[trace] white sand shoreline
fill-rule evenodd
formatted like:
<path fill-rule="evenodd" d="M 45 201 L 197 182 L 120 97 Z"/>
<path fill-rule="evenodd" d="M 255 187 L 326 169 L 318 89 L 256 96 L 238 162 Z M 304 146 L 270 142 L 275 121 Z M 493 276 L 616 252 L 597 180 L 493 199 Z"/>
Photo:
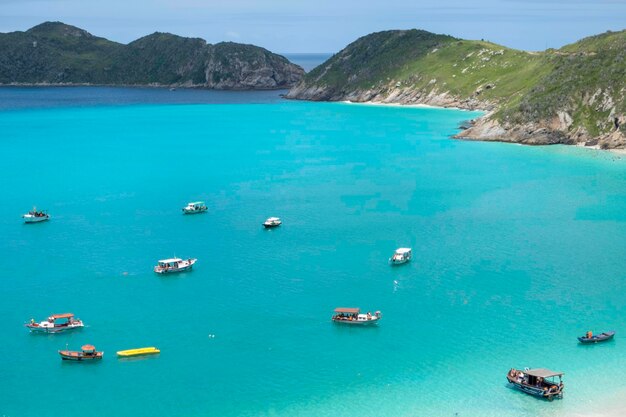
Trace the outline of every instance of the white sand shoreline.
<path fill-rule="evenodd" d="M 340 102 L 347 104 L 378 106 L 400 107 L 415 108 L 426 108 L 430 109 L 451 110 L 457 110 L 471 112 L 480 112 L 487 113 L 489 110 L 477 109 L 473 110 L 465 109 L 459 107 L 455 107 L 451 106 L 449 107 L 430 105 L 418 103 L 416 104 L 411 104 L 391 103 L 371 101 L 363 102 L 357 102 L 346 100 Z"/>

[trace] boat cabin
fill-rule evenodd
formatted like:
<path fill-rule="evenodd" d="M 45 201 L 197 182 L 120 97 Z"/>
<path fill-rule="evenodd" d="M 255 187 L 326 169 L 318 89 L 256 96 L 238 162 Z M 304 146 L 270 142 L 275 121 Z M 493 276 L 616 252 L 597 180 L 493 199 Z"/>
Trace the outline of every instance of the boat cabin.
<path fill-rule="evenodd" d="M 195 202 L 189 202 L 186 207 L 182 209 L 184 213 L 189 214 L 194 213 L 198 213 L 203 212 L 207 210 L 207 208 L 206 204 L 202 201 L 197 201 Z"/>
<path fill-rule="evenodd" d="M 408 262 L 411 259 L 412 255 L 412 249 L 410 248 L 398 248 L 390 259 L 390 263 L 393 264 L 400 264 Z"/>
<path fill-rule="evenodd" d="M 157 265 L 154 267 L 154 271 L 160 274 L 176 272 L 181 272 L 191 270 L 193 266 L 198 260 L 194 258 L 191 258 L 184 260 L 180 258 L 170 258 L 168 259 L 159 260 Z"/>
<path fill-rule="evenodd" d="M 281 219 L 277 217 L 269 217 L 263 224 L 263 226 L 266 228 L 270 228 L 280 226 L 282 223 Z"/>

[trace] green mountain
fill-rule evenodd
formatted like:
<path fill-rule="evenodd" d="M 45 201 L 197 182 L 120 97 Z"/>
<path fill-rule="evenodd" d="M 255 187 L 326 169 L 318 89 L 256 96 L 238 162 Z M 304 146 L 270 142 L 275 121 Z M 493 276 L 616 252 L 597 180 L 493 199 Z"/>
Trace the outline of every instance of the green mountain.
<path fill-rule="evenodd" d="M 471 139 L 507 141 L 531 144 L 547 144 L 558 143 L 595 145 L 605 148 L 626 148 L 626 31 L 603 34 L 585 39 L 557 50 L 552 49 L 539 53 L 515 50 L 485 41 L 472 41 L 416 30 L 375 32 L 357 40 L 306 75 L 300 83 L 291 89 L 287 96 L 295 99 L 420 104 L 488 110 L 487 114 L 458 136 Z"/>
<path fill-rule="evenodd" d="M 0 84 L 87 84 L 180 86 L 222 89 L 264 89 L 287 88 L 300 81 L 304 73 L 302 69 L 285 58 L 259 47 L 228 42 L 212 45 L 199 38 L 186 38 L 166 33 L 154 33 L 125 45 L 94 36 L 84 30 L 58 22 L 47 22 L 23 32 L 0 34 Z"/>

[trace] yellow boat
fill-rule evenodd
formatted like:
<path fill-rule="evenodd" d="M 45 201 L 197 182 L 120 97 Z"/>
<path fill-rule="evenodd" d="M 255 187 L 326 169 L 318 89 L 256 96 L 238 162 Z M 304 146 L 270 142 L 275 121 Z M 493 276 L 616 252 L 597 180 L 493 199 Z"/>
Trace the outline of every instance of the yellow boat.
<path fill-rule="evenodd" d="M 144 355 L 156 354 L 160 353 L 160 350 L 155 347 L 146 347 L 142 348 L 132 349 L 119 351 L 118 350 L 117 355 L 121 357 L 128 357 Z"/>

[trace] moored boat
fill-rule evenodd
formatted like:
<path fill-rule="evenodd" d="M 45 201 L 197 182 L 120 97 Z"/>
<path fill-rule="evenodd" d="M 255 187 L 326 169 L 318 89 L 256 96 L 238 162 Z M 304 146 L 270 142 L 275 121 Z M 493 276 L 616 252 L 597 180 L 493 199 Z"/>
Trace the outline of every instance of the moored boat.
<path fill-rule="evenodd" d="M 97 351 L 93 345 L 84 345 L 81 347 L 81 351 L 59 350 L 58 352 L 62 359 L 63 360 L 81 361 L 98 360 L 103 358 L 103 351 Z"/>
<path fill-rule="evenodd" d="M 594 335 L 592 331 L 588 331 L 585 336 L 578 337 L 579 342 L 585 344 L 597 343 L 612 340 L 615 334 L 615 331 L 609 331 Z"/>
<path fill-rule="evenodd" d="M 36 223 L 44 221 L 49 220 L 50 216 L 49 215 L 46 211 L 38 211 L 35 206 L 34 208 L 33 206 L 33 210 L 29 211 L 28 213 L 23 215 L 24 221 L 26 223 Z"/>
<path fill-rule="evenodd" d="M 144 348 L 140 348 L 118 351 L 117 354 L 120 357 L 130 357 L 148 355 L 161 353 L 159 349 L 155 347 L 145 347 Z"/>
<path fill-rule="evenodd" d="M 557 372 L 542 368 L 519 370 L 512 368 L 507 375 L 507 381 L 514 387 L 528 394 L 547 399 L 551 401 L 555 398 L 562 398 L 564 386 L 562 380 L 563 372 Z"/>
<path fill-rule="evenodd" d="M 333 322 L 340 323 L 359 325 L 367 325 L 376 324 L 382 317 L 381 311 L 377 311 L 372 315 L 369 311 L 365 314 L 361 313 L 359 308 L 351 308 L 339 307 L 334 310 L 334 313 L 331 319 Z"/>
<path fill-rule="evenodd" d="M 277 217 L 271 217 L 267 219 L 266 219 L 263 225 L 266 228 L 274 228 L 280 226 L 282 223 L 281 219 Z"/>
<path fill-rule="evenodd" d="M 157 265 L 154 268 L 154 272 L 161 274 L 171 273 L 175 273 L 187 271 L 192 269 L 193 265 L 197 262 L 197 258 L 190 258 L 185 260 L 178 258 L 171 258 L 169 259 L 159 260 Z"/>
<path fill-rule="evenodd" d="M 398 265 L 406 263 L 410 261 L 412 257 L 412 252 L 411 248 L 398 248 L 394 253 L 392 257 L 388 260 L 391 265 Z"/>
<path fill-rule="evenodd" d="M 70 313 L 64 313 L 62 314 L 52 314 L 47 320 L 37 323 L 33 318 L 29 323 L 25 325 L 32 333 L 59 333 L 65 331 L 84 327 L 83 323 L 79 318 L 74 318 L 74 314 Z"/>
<path fill-rule="evenodd" d="M 183 214 L 196 214 L 206 212 L 208 209 L 205 203 L 201 201 L 196 201 L 198 202 L 191 202 L 187 204 L 187 206 L 182 208 Z"/>

